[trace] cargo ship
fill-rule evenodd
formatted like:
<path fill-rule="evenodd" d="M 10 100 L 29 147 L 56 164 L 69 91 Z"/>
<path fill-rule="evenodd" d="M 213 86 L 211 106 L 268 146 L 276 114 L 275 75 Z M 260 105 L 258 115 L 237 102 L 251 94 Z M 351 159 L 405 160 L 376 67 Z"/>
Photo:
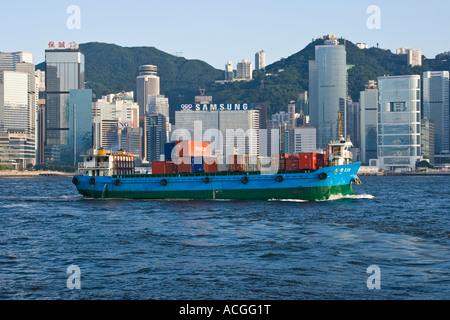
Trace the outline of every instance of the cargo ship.
<path fill-rule="evenodd" d="M 270 161 L 258 156 L 256 160 L 250 156 L 231 155 L 227 161 L 209 155 L 209 143 L 190 141 L 178 141 L 166 145 L 166 160 L 153 162 L 151 174 L 137 174 L 135 164 L 135 158 L 123 151 L 115 153 L 103 149 L 95 150 L 84 156 L 84 161 L 80 163 L 78 175 L 73 177 L 73 183 L 82 195 L 91 198 L 152 199 L 159 200 L 193 199 L 210 200 L 296 200 L 315 201 L 326 200 L 335 195 L 353 195 L 352 185 L 361 183 L 357 173 L 362 163 L 351 163 L 352 155 L 350 150 L 353 146 L 350 140 L 341 136 L 338 140 L 330 142 L 325 153 L 303 153 L 292 155 L 281 154 L 270 157 Z"/>

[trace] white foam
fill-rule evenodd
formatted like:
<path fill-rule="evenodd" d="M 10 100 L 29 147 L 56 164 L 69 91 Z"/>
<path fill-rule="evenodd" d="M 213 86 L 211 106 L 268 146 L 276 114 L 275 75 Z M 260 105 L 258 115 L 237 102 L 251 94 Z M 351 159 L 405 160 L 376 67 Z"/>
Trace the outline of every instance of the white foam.
<path fill-rule="evenodd" d="M 331 195 L 328 199 L 320 200 L 318 201 L 334 201 L 346 199 L 372 199 L 376 198 L 372 195 L 366 194 L 362 194 L 346 195 L 338 194 L 336 195 Z"/>

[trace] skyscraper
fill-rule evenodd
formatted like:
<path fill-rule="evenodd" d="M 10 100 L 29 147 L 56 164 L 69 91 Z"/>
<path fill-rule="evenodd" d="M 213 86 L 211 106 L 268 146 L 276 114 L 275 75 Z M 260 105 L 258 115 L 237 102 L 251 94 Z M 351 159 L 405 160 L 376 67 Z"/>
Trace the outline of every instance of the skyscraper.
<path fill-rule="evenodd" d="M 230 61 L 228 61 L 225 66 L 225 79 L 226 81 L 230 81 L 234 79 L 236 77 L 234 76 L 233 63 Z"/>
<path fill-rule="evenodd" d="M 372 80 L 366 86 L 366 90 L 360 93 L 360 134 L 361 160 L 364 164 L 368 164 L 370 159 L 377 159 L 377 139 L 378 105 L 378 90 L 376 81 Z"/>
<path fill-rule="evenodd" d="M 26 133 L 29 133 L 29 129 L 28 84 L 28 73 L 10 71 L 0 71 L 0 132 L 5 132 L 9 130 L 20 130 Z"/>
<path fill-rule="evenodd" d="M 61 156 L 65 154 L 68 148 L 72 150 L 73 146 L 69 145 L 70 130 L 71 126 L 69 118 L 69 107 L 70 91 L 84 89 L 85 75 L 85 58 L 83 54 L 80 50 L 75 47 L 68 49 L 49 49 L 45 51 L 46 61 L 46 119 L 47 123 L 46 128 L 46 139 L 44 155 L 45 161 L 51 161 L 63 164 Z"/>
<path fill-rule="evenodd" d="M 87 154 L 87 151 L 93 147 L 92 118 L 92 89 L 79 89 L 77 90 L 70 90 L 69 99 L 69 140 L 68 147 L 65 152 L 61 156 L 61 163 L 74 165 L 78 165 L 78 163 L 83 161 L 82 155 Z"/>
<path fill-rule="evenodd" d="M 435 154 L 446 154 L 450 153 L 450 142 L 449 105 L 449 71 L 439 71 L 437 72 L 424 72 L 423 77 L 423 118 L 428 118 L 434 123 L 434 148 Z"/>
<path fill-rule="evenodd" d="M 164 155 L 164 147 L 167 140 L 166 120 L 164 115 L 158 114 L 150 114 L 145 117 L 146 121 L 145 125 L 146 139 L 146 159 L 148 162 L 157 161 L 161 161 L 161 156 Z"/>
<path fill-rule="evenodd" d="M 309 108 L 311 125 L 317 128 L 317 147 L 325 149 L 329 142 L 338 138 L 339 118 L 339 111 L 343 119 L 346 119 L 347 82 L 346 50 L 344 45 L 340 45 L 337 39 L 326 40 L 324 45 L 318 45 L 315 49 L 315 60 L 309 61 L 309 72 L 310 82 L 309 86 L 310 100 Z M 346 128 L 345 122 L 342 127 Z"/>
<path fill-rule="evenodd" d="M 117 151 L 122 148 L 125 149 L 125 147 L 121 145 L 121 138 L 119 139 L 123 132 L 128 132 L 127 128 L 134 128 L 138 126 L 139 122 L 139 106 L 126 93 L 106 96 L 94 103 L 93 114 L 94 136 L 94 144 L 96 148 L 102 147 Z"/>
<path fill-rule="evenodd" d="M 151 95 L 160 95 L 160 79 L 157 75 L 157 66 L 151 65 L 144 65 L 139 67 L 139 75 L 136 80 L 136 100 L 139 106 L 139 113 L 141 117 L 145 116 L 148 112 L 149 98 L 147 98 Z"/>
<path fill-rule="evenodd" d="M 252 66 L 251 62 L 248 61 L 244 59 L 239 63 L 237 65 L 237 78 L 243 80 L 252 80 Z"/>
<path fill-rule="evenodd" d="M 5 124 L 12 124 L 11 120 L 17 124 L 20 122 L 22 124 L 14 128 L 20 130 L 25 134 L 34 135 L 29 139 L 34 142 L 37 131 L 38 94 L 38 89 L 36 84 L 35 67 L 33 63 L 33 57 L 32 53 L 26 52 L 14 52 L 10 53 L 0 52 L 0 72 L 4 71 L 8 73 L 3 74 L 3 93 L 5 94 L 3 103 L 14 103 L 11 99 L 15 100 L 23 98 L 22 94 L 17 94 L 19 90 L 23 91 L 22 85 L 26 87 L 27 102 L 23 104 L 21 109 L 16 103 L 15 107 L 3 105 L 4 115 L 10 117 L 7 119 L 3 118 Z M 26 77 L 25 84 L 22 80 Z"/>
<path fill-rule="evenodd" d="M 421 80 L 419 75 L 410 75 L 406 76 L 378 77 L 379 97 L 379 101 L 378 116 L 379 120 L 378 127 L 378 150 L 379 168 L 386 170 L 414 170 L 417 162 L 421 157 L 420 137 L 421 133 L 421 114 L 420 110 Z"/>
<path fill-rule="evenodd" d="M 265 52 L 263 49 L 255 54 L 255 70 L 257 71 L 264 70 L 265 68 Z"/>

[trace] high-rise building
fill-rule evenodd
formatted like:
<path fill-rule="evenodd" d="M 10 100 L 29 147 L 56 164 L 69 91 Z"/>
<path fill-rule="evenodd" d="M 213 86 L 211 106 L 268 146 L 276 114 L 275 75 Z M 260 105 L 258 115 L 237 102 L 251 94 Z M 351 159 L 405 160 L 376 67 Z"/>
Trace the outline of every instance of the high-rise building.
<path fill-rule="evenodd" d="M 361 138 L 360 133 L 360 106 L 359 102 L 353 101 L 349 96 L 347 107 L 347 118 L 346 122 L 347 126 L 347 135 L 351 140 L 355 148 L 360 148 L 360 142 Z"/>
<path fill-rule="evenodd" d="M 255 54 L 255 69 L 256 71 L 265 70 L 265 52 L 263 49 Z"/>
<path fill-rule="evenodd" d="M 66 164 L 62 162 L 62 157 L 66 154 L 68 149 L 72 151 L 73 147 L 69 145 L 70 132 L 71 128 L 69 107 L 70 91 L 84 89 L 85 79 L 85 58 L 83 53 L 79 49 L 73 48 L 68 49 L 49 49 L 45 51 L 46 73 L 45 79 L 46 83 L 46 139 L 44 155 L 45 160 L 62 164 Z M 73 164 L 71 160 L 68 164 Z"/>
<path fill-rule="evenodd" d="M 309 104 L 308 95 L 308 91 L 304 91 L 300 93 L 298 98 L 299 108 L 301 112 L 303 112 L 304 115 L 309 116 Z"/>
<path fill-rule="evenodd" d="M 421 149 L 423 158 L 429 160 L 430 164 L 435 165 L 435 131 L 433 122 L 428 118 L 423 118 L 421 122 Z"/>
<path fill-rule="evenodd" d="M 125 150 L 129 154 L 133 155 L 138 158 L 140 158 L 142 147 L 142 135 L 143 129 L 139 127 L 125 127 L 123 128 L 119 128 L 118 132 L 120 137 L 119 140 L 119 149 Z"/>
<path fill-rule="evenodd" d="M 289 153 L 312 152 L 315 152 L 317 148 L 316 147 L 316 128 L 310 127 L 300 127 L 294 129 L 294 146 L 293 150 L 289 150 Z"/>
<path fill-rule="evenodd" d="M 157 66 L 151 65 L 144 65 L 139 67 L 139 75 L 136 80 L 136 100 L 139 106 L 139 113 L 141 117 L 145 116 L 148 112 L 147 108 L 149 104 L 149 96 L 154 95 L 160 95 L 160 79 L 157 75 Z"/>
<path fill-rule="evenodd" d="M 396 51 L 397 55 L 406 55 L 407 59 L 407 65 L 412 67 L 417 66 L 422 66 L 422 54 L 421 50 L 413 49 L 411 49 L 407 47 L 401 47 L 403 48 L 398 48 Z"/>
<path fill-rule="evenodd" d="M 244 59 L 239 63 L 237 65 L 237 79 L 244 80 L 252 80 L 252 63 Z"/>
<path fill-rule="evenodd" d="M 379 98 L 378 119 L 378 156 L 380 169 L 389 170 L 415 170 L 416 163 L 421 157 L 421 145 L 420 141 L 421 129 L 421 80 L 419 75 L 409 75 L 405 76 L 390 76 L 378 78 Z"/>
<path fill-rule="evenodd" d="M 190 138 L 195 140 L 202 139 L 208 142 L 213 142 L 211 152 L 218 155 L 225 154 L 229 155 L 235 151 L 239 154 L 246 154 L 259 155 L 259 148 L 260 110 L 258 104 L 212 104 L 210 105 L 181 105 L 175 115 L 175 128 L 171 140 L 178 139 L 177 135 L 182 131 L 189 134 Z M 218 133 L 222 137 L 217 137 Z M 195 127 L 201 123 L 201 126 Z"/>
<path fill-rule="evenodd" d="M 5 132 L 9 130 L 19 130 L 30 134 L 29 119 L 28 81 L 28 75 L 27 73 L 12 71 L 0 71 L 0 132 Z"/>
<path fill-rule="evenodd" d="M 410 49 L 408 53 L 408 65 L 413 67 L 418 66 L 422 66 L 422 54 L 421 50 L 411 49 Z"/>
<path fill-rule="evenodd" d="M 69 99 L 69 142 L 66 151 L 60 156 L 61 160 L 61 163 L 76 165 L 83 161 L 82 155 L 87 154 L 87 151 L 93 147 L 92 106 L 92 89 L 79 89 L 77 90 L 70 90 Z"/>
<path fill-rule="evenodd" d="M 122 141 L 120 137 L 123 133 L 128 133 L 127 128 L 134 128 L 139 126 L 139 105 L 132 100 L 127 94 L 118 94 L 106 96 L 94 103 L 93 112 L 94 140 L 94 144 L 97 149 L 101 147 L 117 151 L 121 149 L 126 149 L 121 144 Z"/>
<path fill-rule="evenodd" d="M 149 101 L 148 108 L 148 113 L 151 114 L 161 114 L 165 116 L 166 118 L 166 122 L 169 123 L 169 100 L 163 95 L 149 95 L 148 100 Z"/>
<path fill-rule="evenodd" d="M 339 112 L 344 120 L 343 128 L 346 128 L 345 120 L 346 116 L 347 86 L 346 50 L 344 45 L 340 45 L 337 39 L 326 40 L 324 45 L 319 45 L 315 47 L 315 60 L 309 61 L 309 106 L 310 122 L 312 126 L 317 128 L 317 143 L 319 148 L 325 149 L 329 142 L 338 138 L 339 128 Z"/>
<path fill-rule="evenodd" d="M 45 161 L 44 155 L 45 139 L 45 134 L 46 132 L 45 127 L 46 123 L 45 118 L 45 111 L 46 103 L 45 99 L 39 99 L 38 117 L 37 142 L 37 156 L 36 163 L 39 164 L 43 164 Z"/>
<path fill-rule="evenodd" d="M 376 81 L 372 80 L 366 85 L 366 90 L 360 93 L 360 136 L 361 160 L 364 164 L 368 164 L 370 159 L 377 159 L 377 134 L 378 112 L 378 90 Z"/>
<path fill-rule="evenodd" d="M 12 124 L 11 120 L 17 125 L 21 123 L 17 128 L 26 134 L 32 135 L 27 141 L 36 141 L 37 130 L 38 94 L 35 72 L 35 67 L 33 63 L 33 57 L 32 53 L 26 52 L 14 52 L 10 53 L 0 52 L 0 72 L 4 71 L 8 73 L 4 75 L 4 87 L 3 89 L 4 97 L 12 103 L 14 103 L 11 99 L 12 95 L 16 96 L 13 100 L 20 99 L 21 95 L 16 95 L 20 87 L 24 85 L 22 81 L 25 74 L 27 78 L 26 82 L 27 102 L 21 108 L 16 105 L 15 107 L 3 105 L 4 116 L 9 117 L 8 119 L 4 119 L 4 123 Z M 16 77 L 10 72 L 17 72 Z M 37 147 L 35 144 L 34 149 L 36 154 Z M 19 81 L 14 84 L 15 80 Z M 20 77 L 19 73 L 23 73 Z M 26 122 L 26 126 L 22 125 Z M 22 80 L 17 80 L 21 77 Z"/>
<path fill-rule="evenodd" d="M 35 149 L 36 142 L 35 140 L 35 136 L 20 130 L 9 130 L 6 132 L 0 132 L 0 165 L 5 165 L 13 168 L 17 170 L 26 168 L 30 165 L 34 165 L 36 156 Z"/>
<path fill-rule="evenodd" d="M 164 115 L 160 114 L 149 114 L 145 117 L 146 121 L 145 125 L 146 139 L 146 160 L 149 162 L 162 160 L 162 156 L 164 155 L 164 148 L 167 141 L 167 133 L 166 124 L 167 122 Z"/>
<path fill-rule="evenodd" d="M 228 81 L 232 81 L 235 77 L 233 67 L 233 63 L 230 61 L 228 61 L 225 66 L 225 80 Z"/>
<path fill-rule="evenodd" d="M 428 118 L 434 123 L 434 146 L 435 154 L 446 154 L 450 153 L 450 126 L 449 119 L 450 115 L 449 102 L 449 71 L 439 71 L 437 72 L 424 72 L 423 77 L 423 118 Z"/>

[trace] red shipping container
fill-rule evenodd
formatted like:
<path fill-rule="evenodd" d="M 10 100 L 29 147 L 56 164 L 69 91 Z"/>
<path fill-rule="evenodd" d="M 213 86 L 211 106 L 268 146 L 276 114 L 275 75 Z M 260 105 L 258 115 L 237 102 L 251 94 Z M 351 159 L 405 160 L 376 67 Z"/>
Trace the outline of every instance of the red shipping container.
<path fill-rule="evenodd" d="M 320 168 L 326 167 L 326 155 L 324 154 L 317 154 L 317 169 L 322 169 Z"/>
<path fill-rule="evenodd" d="M 297 157 L 291 157 L 287 159 L 286 160 L 286 170 L 291 171 L 295 171 L 299 170 L 299 158 Z"/>
<path fill-rule="evenodd" d="M 210 157 L 211 154 L 210 149 L 210 143 L 208 142 L 188 140 L 181 141 L 177 141 L 175 148 L 176 152 L 175 154 L 179 157 Z"/>
<path fill-rule="evenodd" d="M 300 153 L 299 156 L 299 170 L 316 170 L 317 168 L 317 154 L 315 153 Z"/>
<path fill-rule="evenodd" d="M 191 164 L 188 164 L 182 163 L 177 165 L 177 173 L 191 173 L 192 168 Z"/>
<path fill-rule="evenodd" d="M 165 174 L 165 162 L 163 161 L 154 161 L 156 162 L 152 162 L 152 174 Z"/>
<path fill-rule="evenodd" d="M 218 168 L 217 159 L 216 157 L 207 157 L 209 158 L 204 158 L 204 172 L 209 173 L 213 173 L 218 172 Z"/>
<path fill-rule="evenodd" d="M 242 164 L 230 164 L 230 172 L 243 172 L 244 170 L 244 165 Z"/>
<path fill-rule="evenodd" d="M 166 160 L 165 163 L 165 173 L 168 174 L 177 173 L 177 166 L 170 160 Z"/>

